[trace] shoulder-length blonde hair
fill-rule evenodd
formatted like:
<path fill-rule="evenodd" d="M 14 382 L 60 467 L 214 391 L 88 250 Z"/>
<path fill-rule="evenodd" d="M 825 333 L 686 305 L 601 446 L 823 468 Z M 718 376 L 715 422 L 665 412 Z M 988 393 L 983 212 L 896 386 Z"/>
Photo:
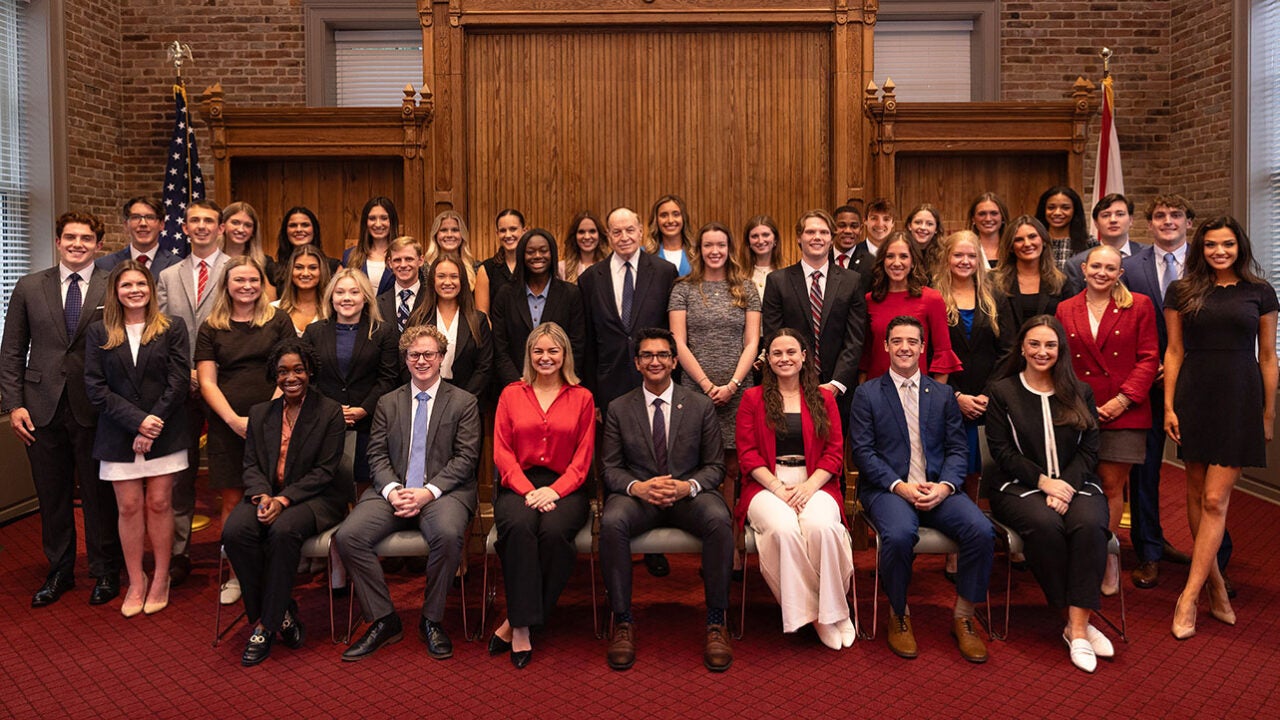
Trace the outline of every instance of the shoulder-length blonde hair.
<path fill-rule="evenodd" d="M 108 350 L 123 344 L 126 340 L 125 321 L 125 311 L 119 299 L 117 287 L 121 277 L 127 272 L 133 271 L 141 273 L 145 279 L 149 293 L 148 303 L 145 309 L 144 326 L 140 344 L 145 345 L 166 331 L 170 325 L 170 319 L 160 312 L 154 278 L 148 269 L 133 259 L 128 259 L 117 265 L 110 274 L 108 280 L 108 290 L 104 296 L 103 311 L 103 320 L 107 333 L 107 338 L 101 349 Z"/>
<path fill-rule="evenodd" d="M 475 286 L 477 262 L 469 247 L 469 232 L 467 224 L 460 214 L 452 210 L 440 212 L 434 219 L 423 251 L 424 265 L 429 267 L 440 257 L 444 254 L 436 239 L 444 220 L 452 219 L 457 221 L 459 228 L 461 239 L 456 258 L 462 265 L 471 286 Z"/>
<path fill-rule="evenodd" d="M 283 272 L 284 281 L 278 305 L 281 310 L 290 313 L 297 308 L 298 292 L 292 280 L 293 266 L 302 258 L 308 256 L 313 257 L 317 260 L 319 277 L 317 285 L 317 315 L 322 320 L 328 319 L 332 311 L 321 299 L 322 290 L 328 287 L 330 280 L 330 271 L 327 259 L 317 246 L 309 245 L 301 245 L 296 247 L 290 255 Z"/>
<path fill-rule="evenodd" d="M 326 308 L 331 317 L 337 317 L 332 305 L 332 299 L 337 283 L 343 279 L 349 279 L 355 282 L 365 302 L 362 315 L 369 320 L 368 338 L 372 338 L 374 333 L 383 322 L 376 300 L 376 295 L 369 279 L 361 269 L 353 266 L 341 268 L 333 274 L 323 291 L 322 298 L 320 304 Z"/>
<path fill-rule="evenodd" d="M 534 346 L 539 339 L 545 336 L 550 338 L 560 347 L 563 357 L 560 373 L 562 381 L 569 385 L 578 385 L 580 381 L 575 371 L 572 349 L 569 338 L 563 328 L 555 322 L 544 322 L 531 331 L 526 342 L 522 380 L 527 384 L 532 385 L 536 376 L 531 357 Z"/>
<path fill-rule="evenodd" d="M 274 317 L 276 310 L 267 299 L 266 292 L 267 279 L 264 267 L 249 255 L 241 255 L 229 259 L 224 266 L 218 283 L 217 294 L 214 305 L 206 321 L 212 329 L 229 330 L 232 310 L 234 303 L 229 292 L 229 277 L 234 269 L 244 266 L 249 266 L 257 272 L 262 285 L 262 290 L 255 303 L 251 326 L 262 327 Z"/>
<path fill-rule="evenodd" d="M 238 201 L 230 204 L 223 209 L 219 221 L 225 226 L 229 219 L 235 215 L 242 213 L 247 215 L 254 224 L 254 229 L 250 239 L 245 243 L 244 254 L 250 255 L 265 268 L 267 264 L 267 259 L 262 246 L 259 217 L 254 207 L 246 202 Z M 230 256 L 228 251 L 229 239 L 229 233 L 224 229 L 221 245 L 222 251 Z"/>
<path fill-rule="evenodd" d="M 994 334 L 999 336 L 998 305 L 991 290 L 991 281 L 986 264 L 982 261 L 980 241 L 976 233 L 969 230 L 961 230 L 947 236 L 937 242 L 938 256 L 933 276 L 934 286 L 943 297 L 946 308 L 948 326 L 959 325 L 960 319 L 959 311 L 955 298 L 955 287 L 950 268 L 950 257 L 960 243 L 967 242 L 974 248 L 975 255 L 973 281 L 976 308 L 983 314 L 988 316 Z"/>

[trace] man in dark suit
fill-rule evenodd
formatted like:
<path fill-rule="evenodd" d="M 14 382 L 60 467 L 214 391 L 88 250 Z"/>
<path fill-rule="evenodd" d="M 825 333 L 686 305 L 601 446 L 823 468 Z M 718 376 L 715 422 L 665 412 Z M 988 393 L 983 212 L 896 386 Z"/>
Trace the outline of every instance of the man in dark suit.
<path fill-rule="evenodd" d="M 796 224 L 796 238 L 801 251 L 801 262 L 768 274 L 762 303 L 763 338 L 767 338 L 784 326 L 795 329 L 803 335 L 809 347 L 816 350 L 820 381 L 837 397 L 842 417 L 847 417 L 850 394 L 856 384 L 867 318 L 864 293 L 859 290 L 860 278 L 857 272 L 842 269 L 829 261 L 834 221 L 824 210 L 813 210 L 804 214 Z"/>
<path fill-rule="evenodd" d="M 387 262 L 395 276 L 395 284 L 392 289 L 377 296 L 377 303 L 384 321 L 396 323 L 397 332 L 402 332 L 406 327 L 409 316 L 424 300 L 422 269 L 424 261 L 421 249 L 415 240 L 406 237 L 393 240 L 387 251 Z M 402 380 L 407 381 L 407 375 L 402 375 Z"/>
<path fill-rule="evenodd" d="M 851 204 L 839 206 L 833 213 L 835 221 L 832 255 L 837 265 L 849 270 L 854 253 L 862 238 L 862 213 L 857 207 Z"/>
<path fill-rule="evenodd" d="M 869 203 L 866 207 L 865 221 L 862 225 L 862 234 L 863 240 L 854 247 L 847 265 L 841 266 L 859 273 L 860 278 L 860 289 L 863 294 L 870 291 L 872 280 L 872 269 L 879 251 L 896 228 L 895 209 L 890 199 L 878 198 Z"/>
<path fill-rule="evenodd" d="M 51 566 L 45 582 L 33 596 L 32 607 L 48 606 L 73 586 L 76 537 L 73 501 L 77 479 L 84 512 L 85 535 L 90 575 L 98 579 L 90 595 L 90 604 L 103 605 L 118 596 L 122 556 L 117 527 L 117 512 L 113 489 L 99 478 L 98 465 L 92 455 L 97 415 L 87 397 L 84 378 L 85 332 L 101 315 L 108 273 L 93 267 L 105 228 L 96 216 L 70 211 L 57 218 L 55 243 L 59 259 L 57 266 L 21 277 L 11 294 L 0 351 L 0 411 L 9 413 L 11 429 L 26 446 L 42 517 L 42 546 Z"/>
<path fill-rule="evenodd" d="M 1131 257 L 1141 246 L 1130 241 L 1129 236 L 1133 220 L 1134 204 L 1130 199 L 1120 193 L 1110 193 L 1101 198 L 1091 210 L 1099 243 L 1111 246 L 1121 253 L 1122 260 Z M 1082 266 L 1086 262 L 1089 250 L 1087 249 L 1070 257 L 1064 270 L 1067 277 L 1061 297 L 1066 298 L 1077 294 L 1086 287 Z"/>
<path fill-rule="evenodd" d="M 402 638 L 402 623 L 394 608 L 374 547 L 386 536 L 400 530 L 418 529 L 429 546 L 426 592 L 419 622 L 419 633 L 433 659 L 451 658 L 453 646 L 442 625 L 447 593 L 459 565 L 468 525 L 477 505 L 477 469 L 482 441 L 482 428 L 476 397 L 441 380 L 440 364 L 448 345 L 444 334 L 434 326 L 420 325 L 406 328 L 400 339 L 400 349 L 412 381 L 380 398 L 375 412 L 369 447 L 372 487 L 365 492 L 334 538 L 370 628 L 341 655 L 344 661 L 357 661 Z"/>
<path fill-rule="evenodd" d="M 148 196 L 137 196 L 126 201 L 122 208 L 125 234 L 131 240 L 125 248 L 96 260 L 97 267 L 108 272 L 125 259 L 133 259 L 141 263 L 150 270 L 153 276 L 158 277 L 161 271 L 179 262 L 182 258 L 177 253 L 160 251 L 158 243 L 165 216 L 162 205 L 158 199 Z"/>
<path fill-rule="evenodd" d="M 600 528 L 600 563 L 616 625 L 607 653 L 608 666 L 616 670 L 630 669 L 636 656 L 631 608 L 632 586 L 631 538 L 657 527 L 677 527 L 702 540 L 702 572 L 707 610 L 704 666 L 711 671 L 726 671 L 733 659 L 726 623 L 733 549 L 732 517 L 722 496 L 716 491 L 724 477 L 723 440 L 713 402 L 670 380 L 676 365 L 675 337 L 664 328 L 645 328 L 639 331 L 635 365 L 644 378 L 642 386 L 614 400 L 608 407 L 601 453 L 604 484 L 608 493 Z"/>
<path fill-rule="evenodd" d="M 974 605 L 986 599 L 994 548 L 994 526 L 962 490 L 967 464 L 967 444 L 960 408 L 949 387 L 935 381 L 919 371 L 919 360 L 925 349 L 922 323 L 912 316 L 898 316 L 889 322 L 885 344 L 891 360 L 890 371 L 856 389 L 850 416 L 850 443 L 855 461 L 861 470 L 859 496 L 880 537 L 879 572 L 891 605 L 891 617 L 887 635 L 889 647 L 902 658 L 914 658 L 918 654 L 906 601 L 919 525 L 941 531 L 960 546 L 957 593 L 952 632 L 966 661 L 984 663 L 988 652 L 974 629 Z"/>

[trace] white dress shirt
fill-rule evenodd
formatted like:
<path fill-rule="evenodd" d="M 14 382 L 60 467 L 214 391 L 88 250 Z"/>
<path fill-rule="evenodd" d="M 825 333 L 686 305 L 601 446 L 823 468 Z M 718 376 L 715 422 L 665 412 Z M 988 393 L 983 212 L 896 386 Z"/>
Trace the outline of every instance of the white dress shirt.
<path fill-rule="evenodd" d="M 414 379 L 410 381 L 411 395 L 410 405 L 411 413 L 409 426 L 411 430 L 418 411 L 417 394 L 424 391 L 430 396 L 426 408 L 428 433 L 430 429 L 430 417 L 436 406 L 437 394 L 441 385 L 442 379 L 438 376 L 436 382 L 428 388 L 419 387 Z M 391 492 L 403 487 L 403 483 L 392 482 L 383 487 L 382 495 L 386 500 Z M 442 494 L 442 490 L 437 486 L 428 482 L 425 486 L 437 500 Z M 412 436 L 408 440 L 412 448 Z"/>

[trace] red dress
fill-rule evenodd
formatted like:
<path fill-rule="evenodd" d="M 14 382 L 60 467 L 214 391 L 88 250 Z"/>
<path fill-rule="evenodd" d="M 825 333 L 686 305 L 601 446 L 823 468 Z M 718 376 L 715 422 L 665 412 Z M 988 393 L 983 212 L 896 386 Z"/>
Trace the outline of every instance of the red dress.
<path fill-rule="evenodd" d="M 885 348 L 885 333 L 890 321 L 901 314 L 916 317 L 924 326 L 925 353 L 920 360 L 920 372 L 936 374 L 962 371 L 962 363 L 952 349 L 944 299 L 938 291 L 925 286 L 920 297 L 911 297 L 907 291 L 889 292 L 882 302 L 875 302 L 869 292 L 866 297 L 869 320 L 869 332 L 865 337 L 860 367 L 868 381 L 882 375 L 890 368 L 889 356 Z"/>

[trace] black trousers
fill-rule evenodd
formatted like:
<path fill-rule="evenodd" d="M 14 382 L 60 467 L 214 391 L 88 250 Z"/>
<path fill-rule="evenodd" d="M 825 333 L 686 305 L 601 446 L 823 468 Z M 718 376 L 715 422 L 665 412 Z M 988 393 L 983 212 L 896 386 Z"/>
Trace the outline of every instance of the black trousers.
<path fill-rule="evenodd" d="M 250 622 L 260 621 L 268 632 L 278 632 L 290 603 L 303 543 L 318 532 L 316 515 L 305 503 L 290 506 L 282 511 L 273 524 L 265 525 L 258 520 L 256 506 L 242 501 L 232 511 L 223 529 L 222 544 L 239 580 L 246 613 Z"/>
<path fill-rule="evenodd" d="M 1014 529 L 1023 539 L 1027 562 L 1045 594 L 1048 603 L 1055 608 L 1077 607 L 1095 610 L 1100 608 L 1100 586 L 1105 570 L 1109 537 L 1107 500 L 1101 492 L 1095 490 L 1093 495 L 1075 494 L 1065 515 L 1060 515 L 1046 505 L 1044 493 L 1037 492 L 1021 497 L 1000 491 L 993 492 L 990 498 L 993 515 L 1000 522 Z"/>
<path fill-rule="evenodd" d="M 200 441 L 205 422 L 205 404 L 197 393 L 188 397 L 185 410 L 187 414 L 189 447 L 187 469 L 178 473 L 174 479 L 172 497 L 172 504 L 175 526 L 172 547 L 172 556 L 189 556 L 191 532 L 196 500 L 196 480 L 201 452 Z"/>

